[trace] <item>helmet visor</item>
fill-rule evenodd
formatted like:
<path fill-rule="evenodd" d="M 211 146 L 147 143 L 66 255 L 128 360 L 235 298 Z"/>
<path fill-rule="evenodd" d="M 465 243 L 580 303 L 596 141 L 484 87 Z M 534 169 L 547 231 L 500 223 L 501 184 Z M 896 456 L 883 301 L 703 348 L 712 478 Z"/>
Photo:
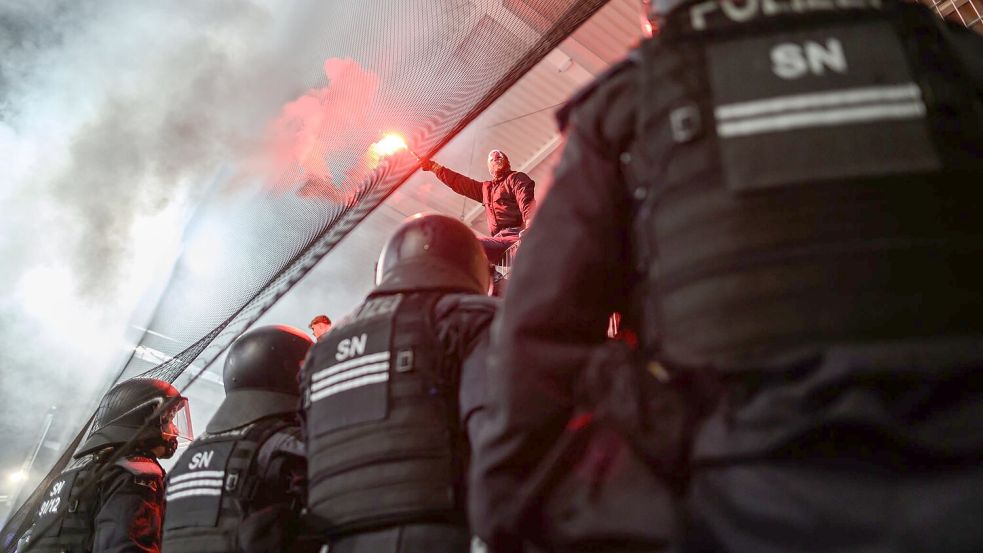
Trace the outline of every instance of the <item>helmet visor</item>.
<path fill-rule="evenodd" d="M 162 435 L 166 438 L 175 438 L 180 442 L 191 442 L 194 438 L 193 428 L 190 411 L 187 398 L 183 397 L 179 397 L 172 400 L 171 404 L 162 416 L 161 421 Z"/>

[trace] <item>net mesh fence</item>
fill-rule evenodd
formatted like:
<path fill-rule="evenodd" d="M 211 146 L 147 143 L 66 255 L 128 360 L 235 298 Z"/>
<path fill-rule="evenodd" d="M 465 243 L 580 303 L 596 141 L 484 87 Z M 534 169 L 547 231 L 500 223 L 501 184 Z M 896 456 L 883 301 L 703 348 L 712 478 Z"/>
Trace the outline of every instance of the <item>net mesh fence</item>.
<path fill-rule="evenodd" d="M 229 175 L 197 208 L 186 234 L 193 242 L 196 232 L 220 243 L 218 258 L 209 260 L 219 269 L 203 272 L 193 250 L 180 257 L 143 337 L 121 375 L 159 378 L 173 383 L 182 373 L 201 371 L 286 292 L 417 169 L 417 161 L 408 150 L 385 155 L 374 148 L 384 130 L 400 134 L 413 152 L 425 156 L 441 148 L 606 2 L 602 0 L 419 0 L 403 2 L 308 2 L 300 9 L 317 30 L 298 59 L 307 69 L 306 92 L 284 106 L 272 126 L 270 150 L 277 170 L 261 183 Z M 31 521 L 33 508 L 52 481 L 67 465 L 88 428 L 83 428 L 33 493 L 4 526 L 0 549 L 11 552 Z"/>
<path fill-rule="evenodd" d="M 323 45 L 312 45 L 312 64 L 323 64 L 324 74 L 310 82 L 308 94 L 284 108 L 274 148 L 286 163 L 266 194 L 237 201 L 221 194 L 206 203 L 196 224 L 211 226 L 222 244 L 234 244 L 234 253 L 220 260 L 223 269 L 204 277 L 192 268 L 179 264 L 140 345 L 167 360 L 152 367 L 146 358 L 134 357 L 124 372 L 172 381 L 191 365 L 206 367 L 225 347 L 292 286 L 417 168 L 416 159 L 407 151 L 381 158 L 371 149 L 384 129 L 404 135 L 411 150 L 425 156 L 439 149 L 606 2 L 602 1 L 511 0 L 480 6 L 470 0 L 370 4 L 345 3 L 343 7 L 312 7 L 312 15 L 325 22 Z"/>

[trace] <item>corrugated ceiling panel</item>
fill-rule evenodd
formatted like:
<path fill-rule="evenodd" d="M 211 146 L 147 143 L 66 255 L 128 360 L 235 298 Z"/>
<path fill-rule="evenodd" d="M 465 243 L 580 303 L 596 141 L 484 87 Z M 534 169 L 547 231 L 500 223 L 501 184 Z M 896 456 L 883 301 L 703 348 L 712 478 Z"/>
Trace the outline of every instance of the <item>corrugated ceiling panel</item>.
<path fill-rule="evenodd" d="M 639 4 L 636 0 L 614 0 L 600 10 L 589 22 L 573 33 L 572 39 L 587 48 L 609 64 L 613 63 L 623 58 L 625 54 L 632 45 L 636 44 L 641 36 Z"/>

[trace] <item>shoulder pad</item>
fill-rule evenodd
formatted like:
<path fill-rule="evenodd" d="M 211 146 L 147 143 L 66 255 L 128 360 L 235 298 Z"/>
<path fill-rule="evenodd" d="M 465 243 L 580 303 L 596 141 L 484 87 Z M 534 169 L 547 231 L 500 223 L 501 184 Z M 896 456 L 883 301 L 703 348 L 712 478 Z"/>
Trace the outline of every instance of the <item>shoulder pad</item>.
<path fill-rule="evenodd" d="M 254 421 L 239 426 L 210 433 L 207 430 L 201 433 L 194 441 L 195 444 L 214 440 L 217 441 L 233 439 L 238 439 L 244 436 L 251 431 L 256 426 L 256 422 Z"/>
<path fill-rule="evenodd" d="M 164 472 L 160 465 L 153 458 L 142 456 L 129 456 L 117 460 L 115 464 L 121 467 L 135 476 L 163 478 Z"/>
<path fill-rule="evenodd" d="M 524 181 L 532 181 L 531 177 L 527 173 L 519 171 L 513 171 L 508 177 L 515 180 Z"/>
<path fill-rule="evenodd" d="M 97 463 L 101 463 L 105 459 L 101 459 L 96 453 L 91 453 L 80 457 L 76 458 L 69 462 L 64 471 L 67 471 L 90 465 Z"/>
<path fill-rule="evenodd" d="M 599 87 L 599 86 L 618 74 L 637 65 L 641 59 L 640 50 L 636 49 L 631 51 L 627 57 L 614 65 L 610 66 L 590 83 L 586 85 L 577 92 L 557 111 L 556 116 L 559 129 L 561 132 L 565 131 L 571 114 L 574 109 L 589 98 Z"/>
<path fill-rule="evenodd" d="M 280 453 L 304 457 L 306 451 L 299 427 L 291 427 L 279 431 L 268 438 L 267 442 L 268 446 L 273 448 L 274 455 Z"/>
<path fill-rule="evenodd" d="M 306 459 L 306 448 L 301 436 L 299 427 L 290 427 L 278 431 L 269 437 L 259 448 L 256 459 L 256 465 L 259 467 L 261 472 L 265 472 L 274 458 L 284 456 L 288 456 L 302 459 Z"/>

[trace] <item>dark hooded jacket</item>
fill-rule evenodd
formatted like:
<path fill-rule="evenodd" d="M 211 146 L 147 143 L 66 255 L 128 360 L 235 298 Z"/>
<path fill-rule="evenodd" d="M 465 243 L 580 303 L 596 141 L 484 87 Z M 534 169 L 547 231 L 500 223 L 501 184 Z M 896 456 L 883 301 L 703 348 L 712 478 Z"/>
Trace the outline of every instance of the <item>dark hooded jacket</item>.
<path fill-rule="evenodd" d="M 482 203 L 485 209 L 490 235 L 494 236 L 503 230 L 509 228 L 528 226 L 535 209 L 534 189 L 536 184 L 527 174 L 516 171 L 510 171 L 500 178 L 482 182 L 467 177 L 445 167 L 435 167 L 434 174 L 445 184 L 457 193 Z"/>

